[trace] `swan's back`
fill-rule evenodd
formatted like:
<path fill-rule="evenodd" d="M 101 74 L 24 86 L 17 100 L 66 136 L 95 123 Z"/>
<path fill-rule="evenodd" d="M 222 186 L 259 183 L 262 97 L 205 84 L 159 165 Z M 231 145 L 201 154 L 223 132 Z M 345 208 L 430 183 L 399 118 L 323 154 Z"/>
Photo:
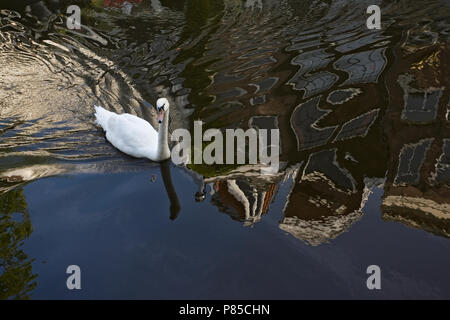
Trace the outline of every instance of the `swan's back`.
<path fill-rule="evenodd" d="M 134 157 L 154 159 L 157 153 L 158 139 L 158 133 L 148 122 L 136 116 L 129 114 L 118 114 L 108 111 L 101 107 L 95 106 L 96 114 L 95 112 L 96 123 L 102 127 L 106 133 L 107 140 L 115 147 L 121 151 Z"/>

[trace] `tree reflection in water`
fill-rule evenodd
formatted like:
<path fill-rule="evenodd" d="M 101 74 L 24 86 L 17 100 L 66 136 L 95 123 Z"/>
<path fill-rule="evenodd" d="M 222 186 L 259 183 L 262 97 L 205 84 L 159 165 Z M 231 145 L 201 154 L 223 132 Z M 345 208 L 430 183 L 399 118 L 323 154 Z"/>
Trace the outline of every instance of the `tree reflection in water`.
<path fill-rule="evenodd" d="M 19 188 L 0 195 L 0 299 L 28 299 L 30 294 L 37 284 L 36 280 L 37 275 L 33 274 L 32 267 L 33 258 L 31 260 L 23 250 L 23 241 L 30 236 L 33 230 L 23 190 L 23 188 Z"/>

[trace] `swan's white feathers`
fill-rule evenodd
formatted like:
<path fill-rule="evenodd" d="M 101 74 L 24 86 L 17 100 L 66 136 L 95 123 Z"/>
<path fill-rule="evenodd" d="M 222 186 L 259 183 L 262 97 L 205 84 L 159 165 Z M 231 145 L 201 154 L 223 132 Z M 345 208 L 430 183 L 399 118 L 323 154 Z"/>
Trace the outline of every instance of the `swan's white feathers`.
<path fill-rule="evenodd" d="M 129 114 L 118 114 L 108 111 L 101 107 L 95 106 L 96 123 L 102 127 L 106 133 L 107 140 L 116 148 L 125 153 L 134 157 L 141 158 L 145 157 L 156 161 L 157 150 L 158 132 L 146 121 L 136 116 Z"/>

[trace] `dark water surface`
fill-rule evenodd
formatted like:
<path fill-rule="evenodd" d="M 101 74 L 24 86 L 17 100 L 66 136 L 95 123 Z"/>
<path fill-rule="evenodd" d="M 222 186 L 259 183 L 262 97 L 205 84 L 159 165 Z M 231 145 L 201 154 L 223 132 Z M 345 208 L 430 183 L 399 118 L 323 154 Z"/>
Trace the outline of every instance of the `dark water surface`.
<path fill-rule="evenodd" d="M 73 1 L 82 7 L 82 30 L 67 30 L 64 15 L 67 1 L 46 2 L 45 8 L 30 1 L 0 1 L 0 47 L 0 298 L 97 298 L 222 299 L 371 298 L 450 298 L 450 98 L 450 3 L 444 0 L 414 1 L 334 1 L 144 0 L 125 5 L 120 1 Z M 93 104 L 101 105 L 112 111 L 134 113 L 155 125 L 155 112 L 150 106 L 161 95 L 171 100 L 170 129 L 193 129 L 193 120 L 204 120 L 204 128 L 280 129 L 282 167 L 277 175 L 262 175 L 259 166 L 222 166 L 192 165 L 188 168 L 134 159 L 115 150 L 94 123 Z M 375 3 L 382 8 L 382 30 L 366 29 L 366 8 Z M 66 266 L 79 265 L 82 272 L 82 289 L 70 291 L 66 286 Z M 379 265 L 382 273 L 382 290 L 367 290 L 367 266 Z"/>

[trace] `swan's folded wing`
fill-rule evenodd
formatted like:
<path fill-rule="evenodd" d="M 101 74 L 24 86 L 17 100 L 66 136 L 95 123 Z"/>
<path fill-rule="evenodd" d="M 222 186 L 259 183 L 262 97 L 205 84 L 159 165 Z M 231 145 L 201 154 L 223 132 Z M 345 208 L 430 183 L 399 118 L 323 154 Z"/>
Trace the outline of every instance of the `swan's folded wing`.
<path fill-rule="evenodd" d="M 158 134 L 156 130 L 146 121 L 138 117 L 129 114 L 113 115 L 108 121 L 108 129 L 106 133 L 107 139 L 119 150 L 135 157 L 145 157 L 150 149 L 154 148 L 156 150 L 157 146 Z"/>

